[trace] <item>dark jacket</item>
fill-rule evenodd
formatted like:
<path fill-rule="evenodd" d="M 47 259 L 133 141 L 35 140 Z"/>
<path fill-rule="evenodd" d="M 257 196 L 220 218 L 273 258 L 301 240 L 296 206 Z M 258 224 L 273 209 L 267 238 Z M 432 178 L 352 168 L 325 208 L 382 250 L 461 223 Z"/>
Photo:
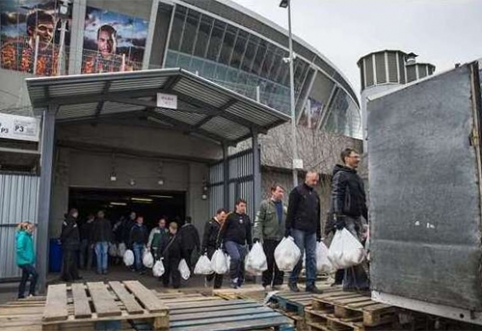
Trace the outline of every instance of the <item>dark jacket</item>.
<path fill-rule="evenodd" d="M 103 218 L 105 219 L 96 219 L 93 226 L 92 231 L 92 238 L 91 242 L 95 243 L 100 242 L 111 242 L 113 239 L 113 235 L 112 231 L 111 222 L 107 219 Z"/>
<path fill-rule="evenodd" d="M 286 207 L 280 201 L 283 212 L 282 211 L 281 223 L 278 217 L 278 214 L 276 204 L 272 199 L 268 199 L 261 202 L 259 210 L 256 215 L 254 227 L 254 238 L 262 240 L 270 239 L 271 240 L 281 240 L 284 234 L 286 218 Z"/>
<path fill-rule="evenodd" d="M 368 221 L 368 210 L 366 204 L 366 198 L 363 180 L 361 178 L 357 173 L 356 170 L 340 165 L 336 165 L 333 172 L 332 191 L 332 212 L 337 215 L 344 215 L 356 218 L 362 216 Z"/>
<path fill-rule="evenodd" d="M 248 215 L 244 214 L 240 214 L 233 212 L 228 215 L 226 219 L 225 223 L 221 231 L 222 231 L 221 236 L 224 242 L 231 241 L 235 242 L 241 245 L 247 244 L 252 247 L 251 221 Z"/>
<path fill-rule="evenodd" d="M 303 183 L 292 190 L 289 196 L 289 200 L 288 211 L 286 221 L 286 230 L 295 229 L 310 233 L 316 233 L 319 239 L 321 236 L 320 207 L 320 200 L 318 194 L 314 189 Z"/>
<path fill-rule="evenodd" d="M 123 234 L 124 236 L 124 228 L 123 230 L 125 220 L 123 219 L 119 219 L 114 225 L 112 229 L 113 234 L 115 242 L 118 243 L 120 243 L 124 241 Z"/>
<path fill-rule="evenodd" d="M 93 227 L 94 223 L 94 220 L 88 221 L 90 220 L 87 220 L 81 224 L 80 227 L 80 239 L 83 240 L 88 240 L 90 243 L 92 232 Z"/>
<path fill-rule="evenodd" d="M 220 239 L 220 235 L 221 225 L 215 218 L 212 218 L 211 220 L 206 223 L 204 231 L 202 246 L 202 252 L 205 253 L 209 251 L 207 250 L 214 250 L 218 248 L 221 241 Z"/>
<path fill-rule="evenodd" d="M 80 247 L 80 235 L 79 228 L 76 221 L 76 218 L 68 214 L 62 224 L 61 236 L 60 237 L 63 249 L 70 250 L 78 250 Z"/>
<path fill-rule="evenodd" d="M 132 227 L 136 225 L 136 222 L 132 220 L 129 218 L 128 218 L 124 220 L 122 227 L 123 231 L 122 230 L 123 234 L 122 237 L 124 242 L 127 244 L 129 244 Z"/>
<path fill-rule="evenodd" d="M 195 248 L 200 249 L 200 239 L 199 234 L 195 226 L 190 223 L 185 223 L 181 228 L 179 232 L 180 236 L 181 236 L 183 249 L 187 250 L 191 250 Z"/>
<path fill-rule="evenodd" d="M 133 244 L 142 244 L 147 245 L 148 239 L 148 233 L 147 229 L 144 225 L 140 225 L 136 224 L 131 229 L 128 244 L 129 242 L 129 247 L 132 247 Z"/>
<path fill-rule="evenodd" d="M 164 246 L 162 249 L 162 255 L 165 260 L 181 260 L 183 257 L 182 242 L 181 238 L 179 234 L 173 235 L 170 232 L 168 235 L 168 240 L 164 241 Z"/>

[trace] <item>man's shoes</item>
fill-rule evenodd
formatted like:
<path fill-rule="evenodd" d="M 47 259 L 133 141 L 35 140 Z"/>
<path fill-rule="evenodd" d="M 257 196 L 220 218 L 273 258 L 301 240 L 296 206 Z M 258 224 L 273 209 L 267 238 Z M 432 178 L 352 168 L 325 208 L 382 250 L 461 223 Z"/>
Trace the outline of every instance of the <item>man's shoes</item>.
<path fill-rule="evenodd" d="M 281 290 L 281 286 L 279 285 L 273 285 L 272 288 L 273 291 L 280 291 Z"/>
<path fill-rule="evenodd" d="M 212 281 L 208 281 L 205 277 L 204 283 L 204 287 L 207 288 L 211 288 L 212 286 Z"/>
<path fill-rule="evenodd" d="M 296 283 L 289 283 L 288 286 L 289 286 L 289 290 L 292 292 L 300 292 L 300 290 L 297 285 Z"/>
<path fill-rule="evenodd" d="M 145 273 L 145 271 L 141 271 L 140 270 L 139 275 L 144 275 Z"/>
<path fill-rule="evenodd" d="M 236 281 L 231 281 L 230 286 L 231 288 L 236 289 L 238 288 L 238 282 Z"/>
<path fill-rule="evenodd" d="M 322 294 L 323 292 L 323 291 L 319 289 L 314 285 L 310 285 L 312 286 L 307 286 L 306 288 L 306 292 L 309 292 L 315 294 Z"/>

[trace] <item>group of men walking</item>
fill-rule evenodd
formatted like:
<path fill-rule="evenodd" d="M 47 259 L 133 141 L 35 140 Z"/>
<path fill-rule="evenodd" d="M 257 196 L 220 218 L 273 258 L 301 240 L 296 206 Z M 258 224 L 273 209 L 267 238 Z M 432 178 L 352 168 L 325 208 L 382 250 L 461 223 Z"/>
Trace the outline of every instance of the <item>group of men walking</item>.
<path fill-rule="evenodd" d="M 80 266 L 91 266 L 93 257 L 92 248 L 97 258 L 97 272 L 102 275 L 107 273 L 109 243 L 121 239 L 134 253 L 135 259 L 134 270 L 144 274 L 142 255 L 145 247 L 151 252 L 156 261 L 162 257 L 166 272 L 162 278 L 166 287 L 172 279 L 173 286 L 177 288 L 180 284 L 179 263 L 184 257 L 192 271 L 191 258 L 194 250 L 200 251 L 211 259 L 217 249 L 222 248 L 230 257 L 229 275 L 231 287 L 237 288 L 243 285 L 245 278 L 244 261 L 253 244 L 261 241 L 267 260 L 267 269 L 262 276 L 262 285 L 277 290 L 283 283 L 284 273 L 278 269 L 274 257 L 274 251 L 284 237 L 292 237 L 306 259 L 306 291 L 316 293 L 320 290 L 315 286 L 316 274 L 316 251 L 317 241 L 322 241 L 320 199 L 315 189 L 319 181 L 319 174 L 310 171 L 306 174 L 304 182 L 296 187 L 290 192 L 287 207 L 283 203 L 285 191 L 281 185 L 276 184 L 271 187 L 270 197 L 261 203 L 253 225 L 249 217 L 246 213 L 247 203 L 242 199 L 237 200 L 234 211 L 230 213 L 224 209 L 219 209 L 214 217 L 206 223 L 202 243 L 199 238 L 199 234 L 188 217 L 178 233 L 178 224 L 174 221 L 167 226 L 166 219 L 161 218 L 158 225 L 149 234 L 144 224 L 143 217 L 134 213 L 122 225 L 114 224 L 115 237 L 110 222 L 101 210 L 95 219 L 92 214 L 87 221 L 82 224 L 80 231 L 77 222 L 78 212 L 75 208 L 71 210 L 63 223 L 61 239 L 64 251 L 62 277 L 66 281 L 81 279 L 77 270 L 75 252 L 81 248 Z M 329 235 L 337 230 L 345 228 L 362 243 L 366 240 L 368 214 L 363 181 L 356 171 L 360 162 L 360 156 L 354 149 L 346 149 L 340 154 L 343 164 L 335 166 L 333 171 L 331 204 L 325 228 L 324 234 Z M 367 263 L 337 272 L 336 283 L 342 284 L 345 290 L 364 290 L 369 288 L 368 267 Z M 290 291 L 299 292 L 298 282 L 302 266 L 301 259 L 290 274 L 288 284 Z M 221 288 L 224 275 L 214 274 L 206 277 L 206 285 L 210 287 L 213 280 L 215 288 Z M 115 229 L 119 227 L 123 229 L 128 228 L 119 235 Z"/>
<path fill-rule="evenodd" d="M 229 213 L 224 209 L 219 209 L 214 217 L 206 223 L 202 245 L 202 250 L 211 259 L 217 248 L 224 248 L 230 258 L 230 267 L 229 274 L 231 287 L 236 288 L 242 286 L 244 279 L 244 260 L 253 243 L 261 242 L 267 259 L 267 270 L 262 273 L 262 285 L 277 290 L 283 283 L 284 273 L 278 269 L 274 257 L 274 251 L 284 237 L 291 236 L 301 251 L 302 257 L 306 253 L 306 292 L 320 293 L 316 285 L 316 251 L 317 241 L 322 241 L 320 199 L 315 189 L 319 181 L 319 174 L 310 171 L 306 174 L 304 182 L 293 189 L 289 195 L 288 206 L 283 205 L 284 189 L 281 185 L 276 184 L 271 187 L 270 197 L 261 203 L 254 222 L 253 237 L 251 233 L 251 221 L 246 212 L 246 201 L 239 199 L 236 203 L 234 212 Z M 326 235 L 345 228 L 363 244 L 366 238 L 368 215 L 363 181 L 356 171 L 360 162 L 360 156 L 354 149 L 345 149 L 341 154 L 342 164 L 336 165 L 333 171 L 331 204 L 324 232 Z M 368 267 L 365 263 L 348 269 L 338 271 L 335 283 L 343 284 L 344 290 L 369 290 Z M 294 292 L 299 292 L 298 283 L 300 273 L 302 269 L 302 260 L 300 260 L 289 276 L 288 288 Z M 208 287 L 214 279 L 214 288 L 221 288 L 224 275 L 215 274 L 205 277 Z"/>

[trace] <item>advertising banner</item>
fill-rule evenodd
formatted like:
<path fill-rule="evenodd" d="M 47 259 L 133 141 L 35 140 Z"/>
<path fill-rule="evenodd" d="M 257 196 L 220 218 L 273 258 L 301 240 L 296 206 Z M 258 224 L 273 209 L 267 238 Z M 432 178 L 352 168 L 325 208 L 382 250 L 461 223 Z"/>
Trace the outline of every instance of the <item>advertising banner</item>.
<path fill-rule="evenodd" d="M 141 19 L 105 10 L 87 6 L 84 33 L 84 37 L 82 73 L 96 73 L 109 72 L 132 71 L 141 69 L 146 43 L 148 28 L 148 22 Z"/>
<path fill-rule="evenodd" d="M 57 75 L 59 57 L 60 33 L 60 19 L 58 13 L 60 0 L 0 0 L 0 68 L 32 73 L 42 76 L 53 76 Z M 64 41 L 64 56 L 65 64 L 69 63 L 68 59 L 70 40 L 69 28 L 70 22 L 68 18 L 67 29 Z"/>

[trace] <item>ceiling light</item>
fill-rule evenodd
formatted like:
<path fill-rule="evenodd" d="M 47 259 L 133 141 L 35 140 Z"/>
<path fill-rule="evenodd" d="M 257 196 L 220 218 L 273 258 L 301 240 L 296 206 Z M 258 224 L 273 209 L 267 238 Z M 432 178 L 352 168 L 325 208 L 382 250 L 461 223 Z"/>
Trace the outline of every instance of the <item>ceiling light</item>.
<path fill-rule="evenodd" d="M 121 202 L 110 202 L 110 205 L 115 206 L 127 206 L 127 203 Z"/>
<path fill-rule="evenodd" d="M 150 197 L 164 199 L 170 199 L 174 198 L 173 196 L 169 195 L 149 195 Z"/>
<path fill-rule="evenodd" d="M 153 199 L 147 198 L 138 198 L 135 197 L 131 198 L 131 201 L 144 202 L 153 202 Z"/>

